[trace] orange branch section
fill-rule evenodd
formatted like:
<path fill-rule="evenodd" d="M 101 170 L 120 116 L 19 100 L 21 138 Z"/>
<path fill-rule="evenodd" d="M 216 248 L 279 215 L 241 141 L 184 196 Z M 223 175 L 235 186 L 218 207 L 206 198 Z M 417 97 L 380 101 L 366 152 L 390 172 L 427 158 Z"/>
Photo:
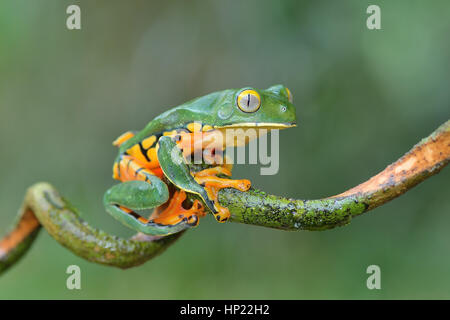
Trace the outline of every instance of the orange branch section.
<path fill-rule="evenodd" d="M 9 253 L 10 250 L 14 249 L 28 237 L 33 232 L 40 227 L 40 224 L 36 217 L 31 209 L 26 209 L 20 219 L 16 227 L 7 235 L 0 241 L 0 257 Z"/>
<path fill-rule="evenodd" d="M 450 120 L 445 123 L 428 137 L 424 139 L 416 145 L 407 153 L 394 163 L 385 168 L 384 170 L 367 181 L 357 186 L 330 198 L 339 198 L 357 195 L 370 195 L 370 209 L 374 208 L 402 194 L 426 178 L 439 172 L 450 160 Z"/>

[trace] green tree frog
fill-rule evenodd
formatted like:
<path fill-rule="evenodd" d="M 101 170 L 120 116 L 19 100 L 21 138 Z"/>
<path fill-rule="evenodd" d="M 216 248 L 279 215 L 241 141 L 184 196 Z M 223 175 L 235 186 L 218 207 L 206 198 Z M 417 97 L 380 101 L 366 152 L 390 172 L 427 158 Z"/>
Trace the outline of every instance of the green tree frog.
<path fill-rule="evenodd" d="M 235 180 L 230 179 L 232 167 L 230 163 L 209 162 L 200 167 L 189 164 L 188 156 L 205 151 L 207 145 L 210 151 L 222 150 L 227 146 L 248 143 L 234 136 L 231 140 L 222 138 L 227 129 L 247 128 L 282 129 L 296 126 L 296 113 L 293 105 L 291 92 L 284 85 L 276 85 L 264 90 L 249 88 L 223 90 L 200 97 L 166 111 L 148 123 L 142 131 L 124 133 L 112 143 L 120 149 L 113 167 L 113 178 L 122 182 L 108 189 L 104 196 L 104 204 L 108 213 L 128 227 L 148 235 L 165 235 L 172 234 L 197 225 L 200 217 L 205 216 L 208 210 L 212 212 L 217 221 L 224 222 L 229 218 L 230 214 L 227 208 L 221 206 L 218 201 L 218 194 L 221 188 L 234 188 L 246 192 L 252 184 L 247 179 Z M 186 204 L 186 192 L 197 195 L 198 199 Z M 141 213 L 149 209 L 154 209 L 149 218 L 144 218 Z"/>

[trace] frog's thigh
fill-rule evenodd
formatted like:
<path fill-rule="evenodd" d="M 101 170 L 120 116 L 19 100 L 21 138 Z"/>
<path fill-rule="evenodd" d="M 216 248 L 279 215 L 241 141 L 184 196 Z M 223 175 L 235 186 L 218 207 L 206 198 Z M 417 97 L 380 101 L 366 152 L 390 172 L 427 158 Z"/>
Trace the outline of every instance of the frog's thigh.
<path fill-rule="evenodd" d="M 108 213 L 123 224 L 137 231 L 143 232 L 147 234 L 158 235 L 168 234 L 168 232 L 160 229 L 148 224 L 148 220 L 136 213 L 135 210 L 142 210 L 154 208 L 164 203 L 168 200 L 169 194 L 167 186 L 160 179 L 155 176 L 150 176 L 148 182 L 136 180 L 123 182 L 112 187 L 104 194 L 104 204 Z"/>
<path fill-rule="evenodd" d="M 150 176 L 148 182 L 138 180 L 122 182 L 110 188 L 105 194 L 105 204 L 113 204 L 122 206 L 134 210 L 140 210 L 151 209 L 164 203 L 168 200 L 169 194 L 168 189 L 165 183 L 155 176 Z"/>
<path fill-rule="evenodd" d="M 158 206 L 166 202 L 168 197 L 167 187 L 159 178 L 152 176 L 153 188 L 148 182 L 140 181 L 128 181 L 114 186 L 105 193 L 104 202 L 106 210 L 115 218 L 128 227 L 144 234 L 162 236 L 180 232 L 197 224 L 199 218 L 193 213 L 195 208 L 198 212 L 198 207 L 185 211 L 192 214 L 187 215 L 186 219 L 181 219 L 175 223 L 167 224 L 163 224 L 163 221 L 151 221 L 141 216 L 133 210 L 139 210 L 151 208 Z M 163 185 L 155 187 L 158 180 Z"/>
<path fill-rule="evenodd" d="M 216 210 L 205 189 L 199 184 L 195 180 L 191 174 L 188 165 L 187 165 L 182 153 L 175 142 L 169 136 L 164 136 L 159 139 L 157 147 L 157 157 L 164 175 L 177 187 L 185 191 L 199 195 L 210 210 L 216 214 Z"/>

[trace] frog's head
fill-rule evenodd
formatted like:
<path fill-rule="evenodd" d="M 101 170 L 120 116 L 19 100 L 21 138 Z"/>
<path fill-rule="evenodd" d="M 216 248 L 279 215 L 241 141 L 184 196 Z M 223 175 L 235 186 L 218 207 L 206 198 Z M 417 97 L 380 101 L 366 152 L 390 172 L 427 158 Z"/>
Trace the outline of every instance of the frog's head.
<path fill-rule="evenodd" d="M 296 126 L 296 115 L 295 108 L 292 103 L 292 95 L 288 88 L 282 85 L 276 85 L 264 90 L 260 90 L 248 87 L 240 89 L 222 91 L 217 98 L 214 109 L 215 119 L 211 125 L 215 128 L 250 128 L 281 129 Z"/>
<path fill-rule="evenodd" d="M 186 127 L 193 122 L 197 122 L 210 129 L 205 131 L 213 130 L 229 132 L 229 129 L 243 129 L 249 131 L 248 129 L 256 129 L 258 135 L 273 129 L 283 129 L 296 126 L 296 115 L 295 108 L 292 103 L 292 94 L 284 85 L 276 85 L 264 90 L 260 90 L 248 87 L 237 89 L 232 89 L 216 92 L 197 98 L 175 108 L 169 110 L 156 118 L 149 125 L 152 132 L 159 130 L 175 129 L 182 127 Z"/>

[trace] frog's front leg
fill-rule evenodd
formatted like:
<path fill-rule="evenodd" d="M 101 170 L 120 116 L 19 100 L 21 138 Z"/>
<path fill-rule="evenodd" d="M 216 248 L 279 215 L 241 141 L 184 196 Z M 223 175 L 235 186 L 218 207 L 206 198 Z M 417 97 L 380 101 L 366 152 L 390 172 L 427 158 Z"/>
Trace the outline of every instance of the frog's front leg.
<path fill-rule="evenodd" d="M 136 211 L 140 211 L 154 208 L 166 203 L 169 198 L 169 192 L 166 184 L 147 169 L 142 167 L 129 156 L 122 156 L 114 169 L 114 176 L 123 182 L 112 187 L 105 193 L 104 200 L 104 204 L 108 213 L 125 225 L 137 231 L 150 235 L 166 235 L 179 232 L 185 229 L 198 224 L 198 216 L 203 214 L 203 208 L 199 202 L 195 202 L 191 209 L 187 210 L 182 207 L 180 200 L 183 196 L 176 192 L 171 198 L 168 207 L 164 214 L 152 219 L 147 219 L 139 215 Z"/>
<path fill-rule="evenodd" d="M 251 186 L 251 182 L 249 180 L 245 179 L 236 180 L 218 177 L 220 175 L 231 176 L 231 171 L 226 168 L 227 167 L 218 166 L 216 167 L 210 168 L 194 173 L 194 178 L 200 185 L 204 186 L 209 198 L 211 199 L 214 204 L 216 211 L 214 214 L 215 217 L 218 222 L 226 222 L 230 216 L 228 208 L 221 206 L 218 200 L 218 194 L 221 189 L 226 188 L 234 188 L 244 192 L 249 190 Z"/>
<path fill-rule="evenodd" d="M 229 218 L 230 214 L 228 209 L 220 205 L 218 201 L 218 193 L 223 188 L 234 188 L 243 191 L 247 191 L 251 185 L 250 181 L 245 179 L 239 180 L 234 180 L 217 177 L 221 175 L 231 176 L 231 170 L 225 166 L 217 166 L 200 171 L 196 173 L 192 173 L 186 163 L 182 152 L 171 138 L 167 137 L 162 137 L 159 141 L 157 154 L 160 165 L 165 175 L 174 185 L 183 190 L 199 195 L 214 215 L 217 221 L 224 222 Z"/>

